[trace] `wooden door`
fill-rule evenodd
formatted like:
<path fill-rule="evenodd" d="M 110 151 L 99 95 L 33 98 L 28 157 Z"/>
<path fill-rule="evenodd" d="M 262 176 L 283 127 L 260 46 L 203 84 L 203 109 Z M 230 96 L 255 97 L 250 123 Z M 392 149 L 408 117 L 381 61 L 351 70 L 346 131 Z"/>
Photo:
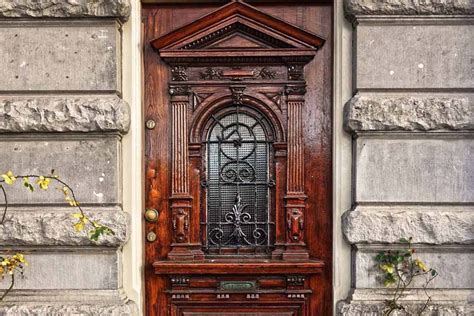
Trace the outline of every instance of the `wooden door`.
<path fill-rule="evenodd" d="M 270 3 L 233 1 L 226 4 L 205 2 L 188 4 L 143 4 L 145 80 L 146 160 L 146 272 L 146 315 L 181 315 L 300 316 L 332 314 L 332 216 L 331 212 L 332 80 L 332 6 L 326 3 Z"/>

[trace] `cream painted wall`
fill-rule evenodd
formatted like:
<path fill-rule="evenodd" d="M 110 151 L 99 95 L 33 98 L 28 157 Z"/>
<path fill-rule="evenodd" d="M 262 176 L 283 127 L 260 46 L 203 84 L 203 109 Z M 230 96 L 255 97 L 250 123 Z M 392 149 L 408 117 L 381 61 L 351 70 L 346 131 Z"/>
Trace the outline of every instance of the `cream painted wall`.
<path fill-rule="evenodd" d="M 123 250 L 123 285 L 125 292 L 129 298 L 136 302 L 139 309 L 139 315 L 143 315 L 144 295 L 144 287 L 143 268 L 144 256 L 143 219 L 142 214 L 144 207 L 144 171 L 143 167 L 144 139 L 144 130 L 142 96 L 142 80 L 141 7 L 140 0 L 132 0 L 132 11 L 129 19 L 123 26 L 122 62 L 123 90 L 123 99 L 129 103 L 131 111 L 131 124 L 129 133 L 123 139 L 123 196 L 124 210 L 131 213 L 130 238 Z"/>
<path fill-rule="evenodd" d="M 140 0 L 132 0 L 132 12 L 130 18 L 123 27 L 123 97 L 131 106 L 131 125 L 130 132 L 123 138 L 123 192 L 124 210 L 131 212 L 131 238 L 123 250 L 123 286 L 128 297 L 136 302 L 140 309 L 140 315 L 143 314 L 144 289 L 143 270 L 143 246 L 144 240 L 142 212 L 144 207 L 144 176 L 143 163 L 144 141 L 144 127 L 142 99 L 142 64 L 141 31 L 141 9 Z M 333 241 L 334 253 L 334 302 L 347 298 L 351 283 L 351 267 L 350 248 L 343 238 L 341 227 L 341 215 L 351 207 L 351 137 L 343 129 L 343 111 L 344 103 L 352 97 L 351 79 L 351 40 L 352 30 L 351 26 L 344 18 L 343 13 L 342 0 L 337 0 L 334 12 L 335 16 L 334 93 L 334 168 L 334 202 L 334 237 Z"/>
<path fill-rule="evenodd" d="M 334 99 L 333 125 L 334 127 L 333 156 L 333 230 L 333 262 L 334 304 L 348 297 L 351 286 L 351 251 L 350 246 L 344 239 L 341 226 L 341 217 L 343 213 L 351 208 L 352 202 L 352 140 L 351 135 L 345 132 L 343 128 L 343 112 L 345 103 L 352 97 L 352 26 L 344 17 L 343 0 L 336 0 L 334 11 Z"/>

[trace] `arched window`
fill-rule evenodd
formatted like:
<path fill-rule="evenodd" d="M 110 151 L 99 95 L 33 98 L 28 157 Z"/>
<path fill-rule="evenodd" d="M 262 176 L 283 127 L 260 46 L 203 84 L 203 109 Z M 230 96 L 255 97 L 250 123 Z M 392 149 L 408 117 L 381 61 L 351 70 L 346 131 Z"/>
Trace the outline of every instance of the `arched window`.
<path fill-rule="evenodd" d="M 221 254 L 230 253 L 267 252 L 271 247 L 273 243 L 272 196 L 271 188 L 274 186 L 272 164 L 272 145 L 273 135 L 271 125 L 263 115 L 253 109 L 243 106 L 235 105 L 212 117 L 213 123 L 209 131 L 206 142 L 206 214 L 205 218 L 206 232 L 205 244 L 208 253 Z"/>

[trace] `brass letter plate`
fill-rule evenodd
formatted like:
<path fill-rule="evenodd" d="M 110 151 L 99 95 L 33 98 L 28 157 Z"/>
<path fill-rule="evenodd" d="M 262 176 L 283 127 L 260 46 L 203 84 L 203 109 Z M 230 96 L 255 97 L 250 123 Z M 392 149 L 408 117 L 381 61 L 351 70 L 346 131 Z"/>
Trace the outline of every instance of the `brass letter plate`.
<path fill-rule="evenodd" d="M 237 292 L 242 291 L 253 291 L 257 289 L 256 281 L 221 281 L 220 284 L 220 290 L 223 291 Z"/>

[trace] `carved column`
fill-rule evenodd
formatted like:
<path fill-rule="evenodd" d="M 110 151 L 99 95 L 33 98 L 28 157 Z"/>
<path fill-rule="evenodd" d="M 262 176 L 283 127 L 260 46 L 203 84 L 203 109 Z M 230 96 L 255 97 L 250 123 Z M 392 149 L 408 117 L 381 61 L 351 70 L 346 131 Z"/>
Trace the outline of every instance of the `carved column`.
<path fill-rule="evenodd" d="M 287 180 L 287 189 L 285 197 L 286 221 L 287 238 L 286 239 L 286 248 L 283 254 L 284 260 L 304 260 L 309 258 L 305 243 L 304 229 L 305 225 L 305 219 L 306 195 L 304 191 L 304 156 L 303 133 L 303 122 L 302 111 L 304 104 L 304 95 L 306 91 L 304 83 L 299 85 L 290 85 L 286 87 L 288 115 L 288 135 L 287 139 L 288 143 Z"/>
<path fill-rule="evenodd" d="M 189 91 L 187 86 L 182 85 L 178 86 L 170 86 L 169 92 L 171 101 L 172 123 L 171 125 L 172 129 L 172 164 L 171 195 L 170 199 L 172 228 L 173 234 L 172 249 L 168 256 L 171 260 L 193 260 L 194 256 L 190 239 L 192 204 L 192 198 L 189 191 L 189 164 L 188 141 L 188 125 Z"/>

